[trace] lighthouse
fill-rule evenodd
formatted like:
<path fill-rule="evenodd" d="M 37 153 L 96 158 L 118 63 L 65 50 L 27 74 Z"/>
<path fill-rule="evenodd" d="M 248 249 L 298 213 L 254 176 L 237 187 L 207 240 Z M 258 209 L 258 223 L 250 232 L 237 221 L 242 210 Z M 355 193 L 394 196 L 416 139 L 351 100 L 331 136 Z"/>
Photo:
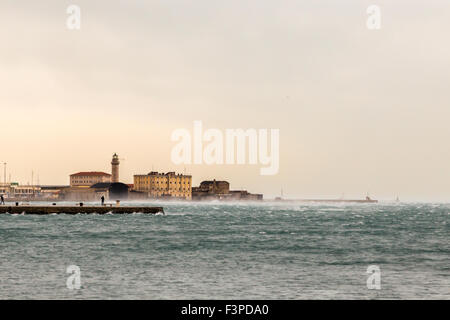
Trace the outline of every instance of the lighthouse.
<path fill-rule="evenodd" d="M 118 155 L 115 153 L 113 156 L 111 164 L 112 166 L 112 175 L 111 182 L 114 183 L 119 182 L 119 165 L 120 163 Z"/>

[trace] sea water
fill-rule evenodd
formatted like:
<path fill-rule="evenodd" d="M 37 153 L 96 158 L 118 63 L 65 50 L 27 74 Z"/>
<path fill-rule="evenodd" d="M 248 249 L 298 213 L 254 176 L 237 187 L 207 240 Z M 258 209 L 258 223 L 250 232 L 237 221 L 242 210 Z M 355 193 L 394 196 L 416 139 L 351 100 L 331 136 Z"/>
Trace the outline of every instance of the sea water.
<path fill-rule="evenodd" d="M 120 205 L 163 205 L 166 215 L 131 214 L 85 215 L 0 215 L 0 299 L 7 299 L 450 299 L 450 204 L 415 203 L 340 204 L 270 203 L 194 203 L 155 202 L 151 203 L 124 203 Z M 379 266 L 380 289 L 368 289 L 368 266 Z M 69 289 L 67 268 L 74 265 L 79 267 L 80 289 Z"/>

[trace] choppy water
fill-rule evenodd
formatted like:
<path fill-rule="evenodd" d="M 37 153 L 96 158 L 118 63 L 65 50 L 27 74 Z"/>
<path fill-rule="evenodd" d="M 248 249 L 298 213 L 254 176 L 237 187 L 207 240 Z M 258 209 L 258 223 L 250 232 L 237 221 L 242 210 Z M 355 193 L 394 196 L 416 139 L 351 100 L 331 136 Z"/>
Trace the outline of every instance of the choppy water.
<path fill-rule="evenodd" d="M 0 215 L 0 298 L 5 299 L 220 299 L 410 299 L 450 299 L 450 204 L 338 204 L 334 205 L 276 204 L 226 204 L 220 203 L 198 204 L 163 203 L 167 216 L 137 215 Z M 68 265 L 78 265 L 81 270 L 81 290 L 69 290 L 66 286 Z M 368 265 L 378 265 L 381 270 L 381 290 L 367 290 Z"/>

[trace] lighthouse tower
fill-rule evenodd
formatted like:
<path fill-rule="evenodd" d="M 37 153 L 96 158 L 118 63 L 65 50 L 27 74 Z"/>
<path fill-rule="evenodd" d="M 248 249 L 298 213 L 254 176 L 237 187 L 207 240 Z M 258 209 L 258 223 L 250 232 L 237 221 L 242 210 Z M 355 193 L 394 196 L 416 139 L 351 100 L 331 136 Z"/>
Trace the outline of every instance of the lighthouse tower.
<path fill-rule="evenodd" d="M 119 165 L 120 163 L 118 155 L 115 153 L 113 156 L 111 164 L 112 166 L 112 175 L 111 182 L 114 183 L 119 182 Z"/>

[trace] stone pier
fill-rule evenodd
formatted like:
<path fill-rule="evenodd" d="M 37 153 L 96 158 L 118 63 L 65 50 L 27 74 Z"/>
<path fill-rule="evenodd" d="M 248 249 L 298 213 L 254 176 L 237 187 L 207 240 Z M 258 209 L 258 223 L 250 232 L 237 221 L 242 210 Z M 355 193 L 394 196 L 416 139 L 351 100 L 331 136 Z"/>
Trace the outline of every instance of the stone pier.
<path fill-rule="evenodd" d="M 5 205 L 0 207 L 0 214 L 4 214 L 8 213 L 13 214 L 34 214 L 38 215 L 55 214 L 76 214 L 80 213 L 87 214 L 105 214 L 109 213 L 116 214 L 130 214 L 134 213 L 155 214 L 160 213 L 164 214 L 164 210 L 163 207 L 154 207 L 108 206 L 37 206 L 13 206 Z"/>

